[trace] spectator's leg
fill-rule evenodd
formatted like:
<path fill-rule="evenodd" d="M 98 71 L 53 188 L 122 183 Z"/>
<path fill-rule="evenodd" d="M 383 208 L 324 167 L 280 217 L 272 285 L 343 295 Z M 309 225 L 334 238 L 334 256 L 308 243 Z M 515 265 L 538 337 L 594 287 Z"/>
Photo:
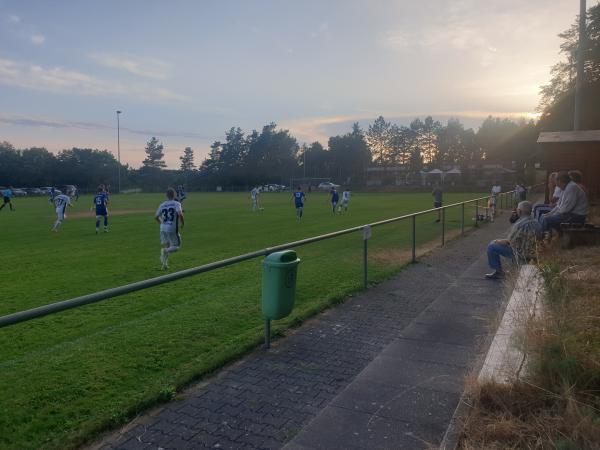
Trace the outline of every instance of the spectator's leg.
<path fill-rule="evenodd" d="M 502 273 L 503 271 L 501 261 L 501 256 L 511 259 L 513 259 L 513 254 L 512 249 L 508 246 L 497 244 L 491 241 L 487 248 L 488 263 L 490 267 L 497 272 Z"/>

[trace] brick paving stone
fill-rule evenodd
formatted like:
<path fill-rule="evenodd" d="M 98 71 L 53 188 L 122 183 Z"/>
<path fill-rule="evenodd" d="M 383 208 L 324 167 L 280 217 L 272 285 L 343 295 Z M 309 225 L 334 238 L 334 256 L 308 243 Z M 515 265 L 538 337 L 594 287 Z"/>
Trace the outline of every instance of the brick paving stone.
<path fill-rule="evenodd" d="M 416 264 L 408 267 L 393 279 L 383 282 L 310 320 L 289 336 L 275 341 L 270 352 L 258 349 L 242 361 L 225 369 L 181 400 L 170 404 L 155 416 L 139 419 L 145 428 L 137 427 L 127 433 L 128 440 L 114 433 L 101 443 L 114 450 L 152 448 L 189 444 L 189 448 L 278 449 L 295 436 L 335 398 L 390 343 L 399 337 L 421 312 L 431 305 L 484 250 L 484 245 L 498 233 L 482 228 L 468 238 L 452 241 L 444 248 L 433 252 Z"/>

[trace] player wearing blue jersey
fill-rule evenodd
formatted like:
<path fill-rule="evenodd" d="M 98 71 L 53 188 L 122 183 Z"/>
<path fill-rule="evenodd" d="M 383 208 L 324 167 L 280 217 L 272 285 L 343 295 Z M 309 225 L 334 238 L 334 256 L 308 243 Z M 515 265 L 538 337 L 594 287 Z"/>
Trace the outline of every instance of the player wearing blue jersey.
<path fill-rule="evenodd" d="M 184 201 L 187 197 L 185 189 L 183 185 L 178 185 L 176 191 L 176 196 L 175 200 L 183 204 L 183 199 Z"/>
<path fill-rule="evenodd" d="M 179 233 L 179 229 L 184 227 L 184 218 L 181 204 L 175 200 L 176 193 L 173 188 L 169 188 L 166 193 L 168 200 L 162 203 L 157 210 L 155 216 L 156 221 L 160 224 L 160 238 L 162 246 L 160 260 L 162 264 L 162 269 L 168 269 L 168 260 L 171 253 L 178 251 L 181 245 L 181 239 Z"/>
<path fill-rule="evenodd" d="M 104 232 L 108 232 L 108 224 L 107 197 L 101 188 L 99 188 L 97 194 L 94 198 L 92 208 L 95 208 L 96 216 L 96 234 L 98 234 L 100 226 L 100 221 L 103 217 L 104 221 Z"/>
<path fill-rule="evenodd" d="M 15 211 L 11 200 L 13 196 L 13 194 L 12 187 L 8 187 L 2 190 L 3 203 L 0 207 L 0 211 L 1 210 L 8 204 L 11 211 Z"/>
<path fill-rule="evenodd" d="M 334 188 L 332 188 L 330 192 L 330 198 L 332 206 L 332 211 L 334 215 L 336 212 L 336 207 L 338 203 L 339 199 L 339 195 L 336 189 Z"/>
<path fill-rule="evenodd" d="M 298 220 L 302 219 L 304 202 L 306 197 L 301 187 L 298 187 L 296 192 L 293 193 L 293 199 L 295 203 L 297 218 Z"/>

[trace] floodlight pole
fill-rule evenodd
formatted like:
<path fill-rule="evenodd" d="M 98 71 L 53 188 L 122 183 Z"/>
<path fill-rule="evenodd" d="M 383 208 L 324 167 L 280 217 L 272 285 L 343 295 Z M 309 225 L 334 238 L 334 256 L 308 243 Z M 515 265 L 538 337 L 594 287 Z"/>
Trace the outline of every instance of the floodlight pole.
<path fill-rule="evenodd" d="M 584 48 L 586 44 L 586 0 L 580 0 L 579 34 L 577 61 L 577 69 L 576 82 L 575 97 L 574 118 L 573 127 L 575 131 L 580 130 L 582 125 L 581 109 L 584 83 Z"/>
<path fill-rule="evenodd" d="M 118 193 L 122 192 L 121 191 L 121 171 L 120 150 L 120 122 L 119 118 L 122 111 L 118 110 L 116 111 L 117 119 L 117 136 L 118 158 Z"/>

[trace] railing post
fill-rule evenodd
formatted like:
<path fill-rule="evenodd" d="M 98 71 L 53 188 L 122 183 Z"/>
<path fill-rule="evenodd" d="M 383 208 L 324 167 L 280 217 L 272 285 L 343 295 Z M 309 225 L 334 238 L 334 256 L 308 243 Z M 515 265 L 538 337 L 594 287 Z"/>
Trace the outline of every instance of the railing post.
<path fill-rule="evenodd" d="M 412 263 L 416 263 L 416 217 L 414 214 L 412 217 Z"/>
<path fill-rule="evenodd" d="M 475 227 L 478 227 L 479 213 L 479 209 L 478 200 L 476 200 L 475 203 Z"/>
<path fill-rule="evenodd" d="M 363 248 L 363 285 L 364 289 L 367 289 L 368 283 L 368 254 L 367 256 L 368 248 L 368 240 L 364 238 L 363 243 L 364 241 Z"/>
<path fill-rule="evenodd" d="M 363 228 L 363 286 L 366 291 L 368 284 L 368 240 L 371 236 L 371 227 L 372 226 L 368 225 Z"/>
<path fill-rule="evenodd" d="M 461 235 L 464 235 L 464 231 L 465 213 L 465 202 L 461 203 Z"/>
<path fill-rule="evenodd" d="M 446 245 L 445 244 L 445 208 L 442 208 L 441 214 L 442 230 L 442 246 Z"/>

